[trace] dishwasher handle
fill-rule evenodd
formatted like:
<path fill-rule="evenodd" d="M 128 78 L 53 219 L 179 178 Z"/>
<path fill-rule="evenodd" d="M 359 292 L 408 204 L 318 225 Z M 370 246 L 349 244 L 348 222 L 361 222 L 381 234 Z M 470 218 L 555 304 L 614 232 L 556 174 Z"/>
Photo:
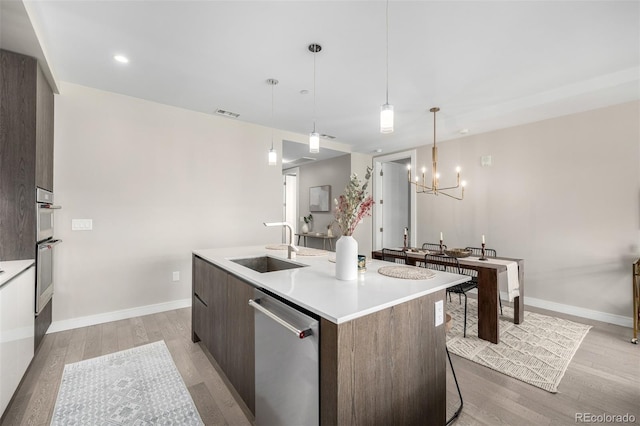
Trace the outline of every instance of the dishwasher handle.
<path fill-rule="evenodd" d="M 302 330 L 297 329 L 297 328 L 273 313 L 259 304 L 259 299 L 254 300 L 250 299 L 248 303 L 250 306 L 264 314 L 292 332 L 301 339 L 303 339 L 311 335 L 312 335 L 312 330 L 309 328 Z"/>

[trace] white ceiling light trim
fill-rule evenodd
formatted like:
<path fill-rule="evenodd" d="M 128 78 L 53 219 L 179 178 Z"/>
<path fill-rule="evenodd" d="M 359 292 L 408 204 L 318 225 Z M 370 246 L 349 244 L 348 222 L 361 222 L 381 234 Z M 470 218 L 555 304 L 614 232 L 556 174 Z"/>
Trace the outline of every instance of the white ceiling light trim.
<path fill-rule="evenodd" d="M 129 59 L 125 56 L 120 54 L 114 55 L 114 60 L 120 63 L 126 64 L 129 63 Z"/>

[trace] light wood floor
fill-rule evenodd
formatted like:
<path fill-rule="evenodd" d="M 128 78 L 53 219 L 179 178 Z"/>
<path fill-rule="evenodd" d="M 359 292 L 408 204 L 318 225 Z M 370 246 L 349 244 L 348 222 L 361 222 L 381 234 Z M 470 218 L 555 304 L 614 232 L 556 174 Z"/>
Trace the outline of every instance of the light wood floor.
<path fill-rule="evenodd" d="M 549 314 L 593 325 L 572 361 L 561 383 L 557 394 L 552 394 L 453 355 L 454 366 L 462 389 L 465 405 L 456 425 L 575 425 L 575 413 L 635 415 L 637 425 L 640 421 L 640 347 L 629 343 L 630 329 L 533 309 L 538 312 Z M 190 309 L 188 308 L 46 335 L 38 352 L 4 417 L 1 425 L 49 425 L 64 365 L 86 359 L 164 339 L 206 425 L 248 425 L 252 423 L 229 390 L 226 383 L 198 345 L 190 341 Z M 454 409 L 458 399 L 450 372 L 447 379 L 449 412 Z"/>

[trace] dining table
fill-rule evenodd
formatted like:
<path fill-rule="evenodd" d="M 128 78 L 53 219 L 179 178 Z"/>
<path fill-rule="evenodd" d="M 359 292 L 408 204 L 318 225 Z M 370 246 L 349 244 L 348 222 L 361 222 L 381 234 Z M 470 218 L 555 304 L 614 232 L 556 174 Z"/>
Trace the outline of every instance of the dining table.
<path fill-rule="evenodd" d="M 475 257 L 458 257 L 459 265 L 464 269 L 477 271 L 478 277 L 477 295 L 478 301 L 478 337 L 495 344 L 499 343 L 499 317 L 498 296 L 500 288 L 508 288 L 507 282 L 508 278 L 507 263 L 516 261 L 518 269 L 518 288 L 517 295 L 513 299 L 513 323 L 518 324 L 524 323 L 524 259 L 501 257 L 489 258 L 485 261 Z M 421 265 L 425 259 L 425 254 L 435 254 L 426 250 L 412 249 L 401 249 L 407 253 L 407 262 L 412 265 Z M 382 250 L 372 251 L 372 259 L 382 259 Z M 438 262 L 431 257 L 430 262 Z"/>

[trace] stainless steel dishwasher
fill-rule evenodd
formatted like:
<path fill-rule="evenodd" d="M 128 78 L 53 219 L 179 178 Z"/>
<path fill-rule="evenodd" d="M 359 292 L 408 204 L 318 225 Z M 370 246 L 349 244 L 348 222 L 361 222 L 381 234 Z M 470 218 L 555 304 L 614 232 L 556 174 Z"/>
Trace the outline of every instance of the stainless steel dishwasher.
<path fill-rule="evenodd" d="M 276 426 L 293 425 L 298 426 L 319 425 L 319 321 L 267 294 L 256 289 L 254 299 L 248 302 L 254 308 L 255 336 L 255 423 L 258 426 Z"/>

